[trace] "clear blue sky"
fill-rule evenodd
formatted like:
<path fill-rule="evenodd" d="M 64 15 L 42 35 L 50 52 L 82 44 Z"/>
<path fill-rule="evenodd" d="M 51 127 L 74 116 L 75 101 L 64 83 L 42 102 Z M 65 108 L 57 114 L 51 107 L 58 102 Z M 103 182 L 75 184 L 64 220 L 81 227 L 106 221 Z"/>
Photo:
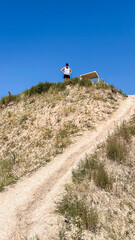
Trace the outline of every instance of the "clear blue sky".
<path fill-rule="evenodd" d="M 135 4 L 135 0 L 115 0 L 111 1 L 105 0 L 92 0 L 74 1 L 69 0 L 63 1 L 27 0 L 0 0 L 0 97 L 7 95 L 9 91 L 16 94 L 36 84 L 40 81 L 47 81 L 54 82 L 63 81 L 62 73 L 59 71 L 68 61 L 73 72 L 72 77 L 91 71 L 96 70 L 101 78 L 107 82 L 113 84 L 121 89 L 128 94 L 135 94 Z"/>

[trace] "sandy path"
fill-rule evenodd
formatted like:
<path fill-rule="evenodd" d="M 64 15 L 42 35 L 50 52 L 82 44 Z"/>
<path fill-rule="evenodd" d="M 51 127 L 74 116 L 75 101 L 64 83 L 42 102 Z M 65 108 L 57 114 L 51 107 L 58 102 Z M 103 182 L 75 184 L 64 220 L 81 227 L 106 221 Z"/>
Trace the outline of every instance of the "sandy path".
<path fill-rule="evenodd" d="M 76 166 L 80 159 L 84 157 L 86 153 L 91 152 L 95 146 L 107 136 L 108 132 L 113 129 L 114 125 L 120 123 L 122 120 L 127 119 L 134 113 L 135 107 L 135 96 L 130 96 L 122 102 L 119 108 L 110 118 L 107 122 L 100 125 L 96 131 L 90 132 L 85 133 L 75 144 L 73 144 L 64 151 L 64 153 L 58 156 L 52 161 L 29 177 L 26 177 L 20 180 L 16 185 L 8 187 L 4 192 L 0 193 L 0 240 L 21 240 L 21 237 L 27 236 L 32 236 L 35 234 L 42 236 L 42 240 L 48 239 L 55 239 L 58 225 L 58 220 L 54 214 L 55 205 L 55 201 L 57 201 L 62 194 L 64 190 L 64 184 L 70 181 L 71 177 L 71 173 L 72 169 Z"/>

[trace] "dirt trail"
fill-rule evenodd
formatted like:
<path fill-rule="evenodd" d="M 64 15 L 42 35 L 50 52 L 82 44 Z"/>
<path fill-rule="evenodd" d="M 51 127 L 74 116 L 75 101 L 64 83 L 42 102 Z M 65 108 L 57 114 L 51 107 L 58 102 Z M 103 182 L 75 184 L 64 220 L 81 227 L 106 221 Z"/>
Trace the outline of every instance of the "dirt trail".
<path fill-rule="evenodd" d="M 135 107 L 135 96 L 130 96 L 122 102 L 118 110 L 112 115 L 108 121 L 103 123 L 99 126 L 97 130 L 92 132 L 88 132 L 81 136 L 79 140 L 66 149 L 63 154 L 57 156 L 52 161 L 29 177 L 26 177 L 20 180 L 16 185 L 8 187 L 4 192 L 0 193 L 0 240 L 21 240 L 22 237 L 30 237 L 36 234 L 42 237 L 43 240 L 47 239 L 55 239 L 58 226 L 58 220 L 54 214 L 55 202 L 61 197 L 64 190 L 64 184 L 69 182 L 71 179 L 71 172 L 73 168 L 77 165 L 80 159 L 84 157 L 86 153 L 90 153 L 99 142 L 104 140 L 108 133 L 108 131 L 112 130 L 116 123 L 120 123 L 122 120 L 127 119 L 134 113 Z"/>

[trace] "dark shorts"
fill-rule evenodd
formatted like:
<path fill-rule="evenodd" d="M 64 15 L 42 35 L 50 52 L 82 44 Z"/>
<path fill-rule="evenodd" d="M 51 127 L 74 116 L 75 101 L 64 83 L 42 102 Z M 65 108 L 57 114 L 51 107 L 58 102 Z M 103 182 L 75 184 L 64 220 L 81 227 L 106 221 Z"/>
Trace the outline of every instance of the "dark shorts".
<path fill-rule="evenodd" d="M 64 79 L 67 78 L 65 79 L 70 79 L 70 75 L 65 75 L 64 73 Z"/>

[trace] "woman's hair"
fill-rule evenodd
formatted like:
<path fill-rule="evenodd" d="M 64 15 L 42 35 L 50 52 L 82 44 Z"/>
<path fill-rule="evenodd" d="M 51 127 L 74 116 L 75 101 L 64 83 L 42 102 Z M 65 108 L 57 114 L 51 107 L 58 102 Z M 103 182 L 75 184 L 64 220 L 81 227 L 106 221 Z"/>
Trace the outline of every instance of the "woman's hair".
<path fill-rule="evenodd" d="M 69 66 L 68 62 L 67 64 L 66 62 L 66 66 Z"/>

